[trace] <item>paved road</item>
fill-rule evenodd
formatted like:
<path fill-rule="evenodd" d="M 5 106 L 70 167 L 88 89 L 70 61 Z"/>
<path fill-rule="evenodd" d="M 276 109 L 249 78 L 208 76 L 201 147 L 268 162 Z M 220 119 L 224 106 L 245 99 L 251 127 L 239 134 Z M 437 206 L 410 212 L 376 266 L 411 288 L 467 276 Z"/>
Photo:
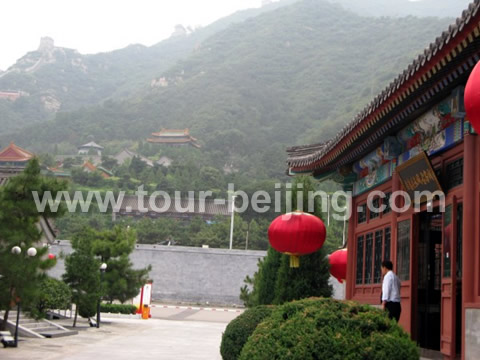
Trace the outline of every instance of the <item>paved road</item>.
<path fill-rule="evenodd" d="M 100 329 L 88 328 L 86 322 L 82 322 L 78 335 L 52 339 L 24 339 L 19 344 L 19 348 L 0 348 L 0 360 L 58 360 L 62 359 L 75 360 L 91 360 L 96 359 L 111 360 L 189 360 L 204 359 L 213 360 L 220 359 L 219 348 L 222 334 L 228 322 L 240 313 L 234 310 L 224 311 L 223 309 L 209 310 L 177 308 L 173 307 L 165 308 L 159 306 L 152 308 L 152 319 L 144 320 L 136 318 L 118 318 L 103 316 L 103 322 Z"/>
<path fill-rule="evenodd" d="M 241 313 L 243 310 L 238 309 L 199 307 L 193 307 L 169 305 L 154 304 L 151 310 L 152 318 L 166 319 L 171 320 L 207 321 L 210 322 L 223 322 L 228 323 Z"/>

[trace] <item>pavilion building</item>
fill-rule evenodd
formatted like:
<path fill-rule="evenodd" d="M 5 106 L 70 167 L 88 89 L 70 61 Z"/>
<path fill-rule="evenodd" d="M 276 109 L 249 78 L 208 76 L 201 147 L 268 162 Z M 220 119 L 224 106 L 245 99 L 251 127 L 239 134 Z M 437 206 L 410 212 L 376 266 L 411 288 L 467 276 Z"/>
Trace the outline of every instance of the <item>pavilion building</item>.
<path fill-rule="evenodd" d="M 309 174 L 321 181 L 334 180 L 352 193 L 352 213 L 348 227 L 348 259 L 346 289 L 346 298 L 379 306 L 381 293 L 381 262 L 390 258 L 394 264 L 394 270 L 401 280 L 401 324 L 419 344 L 421 348 L 439 352 L 444 359 L 478 359 L 480 352 L 480 201 L 480 140 L 470 125 L 464 111 L 463 92 L 471 71 L 480 59 L 480 0 L 475 0 L 456 22 L 444 32 L 383 91 L 332 139 L 324 143 L 290 148 L 288 162 L 290 175 Z M 441 191 L 445 197 L 445 208 L 442 209 L 440 197 L 421 197 L 418 212 L 403 197 L 391 196 L 401 189 L 410 195 L 419 190 Z"/>
<path fill-rule="evenodd" d="M 152 133 L 152 137 L 147 139 L 148 142 L 151 143 L 163 144 L 177 146 L 186 145 L 190 145 L 199 148 L 201 147 L 198 143 L 196 138 L 191 136 L 188 128 L 179 130 L 180 129 L 167 129 L 163 128 L 160 132 Z"/>
<path fill-rule="evenodd" d="M 99 156 L 102 156 L 102 152 L 105 148 L 96 143 L 92 141 L 86 144 L 82 145 L 78 147 L 78 155 L 88 155 L 91 153 L 95 154 Z"/>
<path fill-rule="evenodd" d="M 0 167 L 25 167 L 28 161 L 34 157 L 34 154 L 16 145 L 11 141 L 10 144 L 6 147 L 0 151 Z"/>

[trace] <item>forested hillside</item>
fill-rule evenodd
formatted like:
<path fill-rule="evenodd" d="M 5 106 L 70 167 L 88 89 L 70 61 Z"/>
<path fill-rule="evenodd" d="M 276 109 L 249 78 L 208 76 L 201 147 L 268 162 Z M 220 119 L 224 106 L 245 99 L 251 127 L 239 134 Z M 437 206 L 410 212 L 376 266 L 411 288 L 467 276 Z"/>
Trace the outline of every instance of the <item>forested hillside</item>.
<path fill-rule="evenodd" d="M 157 76 L 164 86 L 147 88 L 127 100 L 110 100 L 100 105 L 69 112 L 58 113 L 54 121 L 29 127 L 22 131 L 1 136 L 1 144 L 13 140 L 36 151 L 53 151 L 56 143 L 60 149 L 87 141 L 91 136 L 108 148 L 109 143 L 145 140 L 149 134 L 162 128 L 189 128 L 202 145 L 201 156 L 208 163 L 219 168 L 229 163 L 243 173 L 253 177 L 270 177 L 281 176 L 284 170 L 284 146 L 329 139 L 347 121 L 351 119 L 381 88 L 385 86 L 426 46 L 447 27 L 450 20 L 430 18 L 365 18 L 344 10 L 339 6 L 320 0 L 304 0 L 232 25 L 202 42 L 192 55 Z M 148 148 L 149 152 L 159 151 L 159 148 Z"/>
<path fill-rule="evenodd" d="M 344 7 L 362 15 L 373 16 L 407 16 L 409 15 L 421 17 L 458 17 L 464 9 L 466 9 L 471 0 L 387 0 L 330 0 L 333 2 L 342 4 Z"/>
<path fill-rule="evenodd" d="M 52 39 L 44 38 L 38 49 L 27 54 L 5 72 L 0 72 L 0 91 L 20 91 L 27 95 L 14 102 L 0 99 L 0 125 L 5 132 L 19 129 L 26 125 L 52 118 L 57 111 L 72 111 L 84 106 L 98 104 L 110 98 L 120 98 L 128 96 L 141 89 L 149 87 L 153 79 L 173 65 L 179 60 L 188 57 L 206 39 L 233 24 L 294 2 L 296 0 L 283 0 L 261 8 L 240 11 L 203 28 L 191 29 L 178 25 L 174 36 L 150 47 L 137 44 L 115 51 L 90 55 L 83 55 L 72 49 L 55 47 Z"/>

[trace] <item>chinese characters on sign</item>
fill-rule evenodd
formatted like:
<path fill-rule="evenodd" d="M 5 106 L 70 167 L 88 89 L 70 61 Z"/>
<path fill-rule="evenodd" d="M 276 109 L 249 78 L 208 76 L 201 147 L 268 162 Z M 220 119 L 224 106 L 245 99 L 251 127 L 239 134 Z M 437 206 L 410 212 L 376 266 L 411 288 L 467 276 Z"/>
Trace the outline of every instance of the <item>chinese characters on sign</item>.
<path fill-rule="evenodd" d="M 442 191 L 440 184 L 425 152 L 422 153 L 397 167 L 396 170 L 399 175 L 401 181 L 404 189 L 409 195 L 411 199 L 415 199 L 415 192 L 427 192 L 431 194 L 435 193 L 437 191 Z M 423 202 L 433 200 L 427 196 L 422 196 L 420 200 Z"/>

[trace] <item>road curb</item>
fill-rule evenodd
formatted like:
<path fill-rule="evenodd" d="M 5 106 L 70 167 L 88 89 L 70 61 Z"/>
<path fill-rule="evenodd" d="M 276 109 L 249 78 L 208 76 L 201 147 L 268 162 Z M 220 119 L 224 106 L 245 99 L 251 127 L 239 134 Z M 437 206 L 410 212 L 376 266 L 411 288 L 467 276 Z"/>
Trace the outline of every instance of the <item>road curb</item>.
<path fill-rule="evenodd" d="M 233 309 L 219 308 L 203 307 L 185 306 L 165 305 L 150 305 L 150 307 L 155 308 L 159 308 L 180 309 L 187 310 L 208 311 L 225 312 L 240 313 L 244 311 L 241 309 Z"/>

